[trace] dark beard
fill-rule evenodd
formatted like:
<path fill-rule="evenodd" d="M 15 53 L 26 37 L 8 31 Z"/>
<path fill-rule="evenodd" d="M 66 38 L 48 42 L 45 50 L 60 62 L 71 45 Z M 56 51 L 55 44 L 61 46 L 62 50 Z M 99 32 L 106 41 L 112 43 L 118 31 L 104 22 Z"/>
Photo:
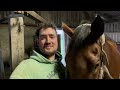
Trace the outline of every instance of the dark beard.
<path fill-rule="evenodd" d="M 35 48 L 35 51 L 47 58 L 50 56 L 54 55 L 57 51 L 57 50 L 52 53 L 48 53 L 46 54 L 42 52 L 37 48 L 36 50 Z"/>

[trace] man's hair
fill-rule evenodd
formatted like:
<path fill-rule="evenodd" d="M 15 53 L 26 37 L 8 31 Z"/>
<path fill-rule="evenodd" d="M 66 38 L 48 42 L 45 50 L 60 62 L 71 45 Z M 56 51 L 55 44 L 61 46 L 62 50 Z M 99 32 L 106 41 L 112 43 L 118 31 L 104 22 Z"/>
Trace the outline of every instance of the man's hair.
<path fill-rule="evenodd" d="M 51 23 L 40 23 L 40 25 L 39 25 L 37 30 L 36 31 L 36 36 L 39 37 L 39 34 L 40 30 L 50 28 L 54 29 L 57 35 L 56 27 L 55 24 Z"/>

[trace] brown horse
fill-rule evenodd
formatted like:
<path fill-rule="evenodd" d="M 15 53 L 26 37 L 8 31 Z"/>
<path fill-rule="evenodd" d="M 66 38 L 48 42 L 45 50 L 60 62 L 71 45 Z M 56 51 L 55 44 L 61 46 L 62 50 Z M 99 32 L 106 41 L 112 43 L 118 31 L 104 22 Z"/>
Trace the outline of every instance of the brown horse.
<path fill-rule="evenodd" d="M 68 47 L 65 59 L 66 63 L 66 70 L 67 78 L 74 79 L 114 79 L 112 78 L 116 79 L 119 78 L 120 70 L 120 52 L 118 51 L 116 43 L 111 40 L 104 35 L 104 22 L 100 16 L 98 14 L 97 17 L 93 20 L 92 24 L 84 24 L 80 25 L 74 30 L 69 27 L 64 23 L 62 23 L 62 27 L 65 33 L 67 33 L 71 38 L 71 40 Z"/>

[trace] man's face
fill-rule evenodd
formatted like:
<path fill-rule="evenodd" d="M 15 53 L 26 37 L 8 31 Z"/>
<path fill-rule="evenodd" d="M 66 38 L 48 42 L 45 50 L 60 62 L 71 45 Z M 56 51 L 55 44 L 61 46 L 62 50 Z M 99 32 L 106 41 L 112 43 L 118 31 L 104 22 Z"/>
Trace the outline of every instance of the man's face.
<path fill-rule="evenodd" d="M 42 53 L 49 56 L 52 55 L 54 55 L 58 48 L 58 43 L 56 31 L 52 28 L 46 28 L 48 29 L 44 29 L 40 30 L 39 34 L 38 43 L 39 48 Z"/>

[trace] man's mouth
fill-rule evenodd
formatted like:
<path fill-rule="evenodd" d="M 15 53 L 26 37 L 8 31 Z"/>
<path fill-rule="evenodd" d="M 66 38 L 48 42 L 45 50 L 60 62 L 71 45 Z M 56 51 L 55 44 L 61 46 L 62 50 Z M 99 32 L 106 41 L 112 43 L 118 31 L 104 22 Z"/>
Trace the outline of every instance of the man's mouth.
<path fill-rule="evenodd" d="M 45 48 L 49 48 L 48 49 L 54 46 L 46 45 L 48 46 L 43 47 Z"/>

